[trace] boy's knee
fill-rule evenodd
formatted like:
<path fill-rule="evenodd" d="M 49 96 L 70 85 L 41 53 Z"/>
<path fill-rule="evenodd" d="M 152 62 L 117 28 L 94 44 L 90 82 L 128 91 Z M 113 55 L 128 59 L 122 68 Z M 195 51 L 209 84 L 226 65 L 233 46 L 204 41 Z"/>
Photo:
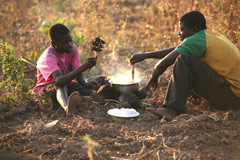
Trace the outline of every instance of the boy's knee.
<path fill-rule="evenodd" d="M 192 55 L 188 54 L 184 54 L 186 55 L 182 55 L 178 57 L 185 62 L 191 62 L 199 59 L 197 59 L 197 58 Z"/>
<path fill-rule="evenodd" d="M 189 66 L 189 65 L 192 66 L 194 64 L 196 64 L 200 62 L 200 59 L 196 57 L 193 57 L 195 56 L 188 54 L 184 54 L 186 55 L 180 55 L 177 60 L 176 63 L 183 64 Z"/>

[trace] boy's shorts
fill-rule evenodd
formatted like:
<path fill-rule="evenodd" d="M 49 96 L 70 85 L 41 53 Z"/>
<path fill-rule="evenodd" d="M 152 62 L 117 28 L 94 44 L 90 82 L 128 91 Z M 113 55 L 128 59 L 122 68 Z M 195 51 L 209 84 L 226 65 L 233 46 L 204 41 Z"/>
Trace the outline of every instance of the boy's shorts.
<path fill-rule="evenodd" d="M 56 87 L 54 83 L 50 84 L 49 84 L 44 87 L 42 96 L 36 95 L 36 98 L 38 102 L 42 109 L 43 108 L 55 108 L 60 107 L 60 106 L 57 100 L 56 95 Z M 75 81 L 77 82 L 72 83 L 72 84 L 67 86 L 67 92 L 68 96 L 75 91 L 78 91 L 81 96 L 90 96 L 93 92 L 93 91 L 79 84 L 79 82 Z M 99 76 L 101 77 L 97 77 L 95 80 L 101 85 L 109 84 L 107 78 L 103 76 Z M 89 83 L 91 80 L 92 79 L 88 79 Z M 94 80 L 93 78 L 92 80 Z"/>
<path fill-rule="evenodd" d="M 50 84 L 49 84 L 44 87 L 43 92 L 43 97 L 44 101 L 47 101 L 44 103 L 52 103 L 50 104 L 52 108 L 55 108 L 59 106 L 59 104 L 56 97 L 56 87 L 54 83 Z M 72 84 L 67 86 L 67 92 L 68 96 L 75 91 L 78 91 L 81 96 L 89 96 L 94 92 L 89 89 L 85 87 L 84 87 L 77 82 L 76 82 Z M 52 102 L 48 102 L 49 100 L 50 98 Z"/>

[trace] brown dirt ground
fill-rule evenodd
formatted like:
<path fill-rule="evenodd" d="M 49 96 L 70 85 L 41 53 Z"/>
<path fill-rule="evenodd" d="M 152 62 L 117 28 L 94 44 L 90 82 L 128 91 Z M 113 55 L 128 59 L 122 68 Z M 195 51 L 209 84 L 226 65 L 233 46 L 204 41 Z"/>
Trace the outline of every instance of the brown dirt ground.
<path fill-rule="evenodd" d="M 76 115 L 66 117 L 65 112 L 61 109 L 50 110 L 37 107 L 30 106 L 26 108 L 19 108 L 12 110 L 1 110 L 0 131 L 0 159 L 83 159 L 90 159 L 86 147 L 87 143 L 89 145 L 88 149 L 93 155 L 93 159 L 115 159 L 119 160 L 128 159 L 222 159 L 230 159 L 235 160 L 239 159 L 240 141 L 240 111 L 217 111 L 209 107 L 203 100 L 201 104 L 196 105 L 189 102 L 187 105 L 188 110 L 186 114 L 181 115 L 177 117 L 171 122 L 165 122 L 158 117 L 144 110 L 146 103 L 154 102 L 154 98 L 148 97 L 142 101 L 145 105 L 138 111 L 142 114 L 138 118 L 125 122 L 114 122 L 107 113 L 109 109 L 118 107 L 116 103 L 111 103 L 105 106 L 96 104 L 91 101 L 90 97 L 85 97 L 79 105 Z M 92 143 L 83 139 L 84 135 L 89 135 L 89 138 L 100 144 L 91 151 Z M 58 123 L 54 127 L 46 128 L 45 124 L 58 119 Z M 156 106 L 159 104 L 151 104 Z"/>
<path fill-rule="evenodd" d="M 144 110 L 145 105 L 139 112 L 141 113 L 140 117 L 124 123 L 120 123 L 113 121 L 107 113 L 109 109 L 117 107 L 117 104 L 111 103 L 105 106 L 92 103 L 90 98 L 86 98 L 79 106 L 78 111 L 75 116 L 66 117 L 65 113 L 62 109 L 50 110 L 31 104 L 27 107 L 22 107 L 11 109 L 4 109 L 0 105 L 0 160 L 17 160 L 38 159 L 43 160 L 62 159 L 66 160 L 71 159 L 89 159 L 92 153 L 94 159 L 99 160 L 111 159 L 115 160 L 156 159 L 168 160 L 171 159 L 207 159 L 238 160 L 240 156 L 240 111 L 218 111 L 209 107 L 207 103 L 195 104 L 187 103 L 187 114 L 181 115 L 176 118 L 171 122 L 165 122 L 161 120 L 156 116 Z M 153 15 L 157 14 L 161 15 L 156 5 L 150 3 L 158 1 L 150 1 L 145 5 L 138 4 L 139 2 L 135 0 L 128 1 L 129 3 L 121 7 L 123 0 L 118 0 L 118 5 L 114 5 L 116 0 L 112 0 L 111 3 L 106 3 L 106 7 L 113 6 L 108 9 L 101 9 L 97 12 L 105 15 L 105 27 L 112 23 L 105 31 L 105 37 L 111 36 L 113 27 L 123 25 L 118 23 L 125 20 L 124 14 L 131 13 L 128 24 L 126 28 L 126 33 L 133 34 L 132 38 L 129 38 L 130 42 L 126 42 L 123 44 L 137 44 L 141 42 L 144 44 L 141 50 L 145 50 L 145 44 L 158 42 L 154 48 L 160 48 L 163 46 L 167 46 L 169 42 L 177 43 L 174 37 L 165 39 L 164 41 L 160 38 L 168 34 L 169 30 L 173 30 L 178 26 L 164 21 L 164 16 L 159 17 Z M 12 0 L 6 1 L 0 0 L 2 8 L 0 18 L 2 18 L 0 30 L 0 36 L 7 42 L 13 45 L 17 51 L 17 55 L 22 55 L 27 58 L 31 51 L 35 50 L 40 53 L 48 46 L 47 37 L 39 32 L 39 27 L 43 20 L 51 20 L 56 14 L 45 12 L 37 12 L 30 16 L 26 13 L 33 4 L 38 2 L 37 8 L 45 9 L 46 4 L 41 8 L 41 3 L 47 3 L 52 1 L 26 1 Z M 226 28 L 233 33 L 237 32 L 231 28 L 234 22 L 238 24 L 236 19 L 239 17 L 236 10 L 228 14 L 216 14 L 213 16 L 209 15 L 208 20 L 213 22 L 209 25 L 214 29 L 219 30 Z M 161 97 L 156 99 L 156 96 L 148 97 L 141 101 L 158 107 L 163 100 L 164 90 L 161 90 L 155 94 Z M 81 29 L 83 34 L 93 38 L 94 31 L 89 32 L 89 26 Z M 182 5 L 179 14 L 186 12 L 186 5 L 192 5 L 188 2 L 182 1 Z M 44 125 L 55 120 L 59 120 L 57 124 L 49 129 Z M 219 11 L 214 11 L 219 7 L 208 7 L 212 5 L 207 4 L 206 8 L 215 13 L 219 13 Z M 97 20 L 86 18 L 89 23 L 85 22 L 85 26 L 91 25 Z M 175 8 L 168 8 L 167 5 L 165 10 L 175 14 Z M 85 12 L 93 17 L 94 11 L 91 15 L 88 7 Z M 150 74 L 151 70 L 144 69 L 144 74 Z M 88 135 L 92 139 L 84 140 L 84 135 Z M 235 21 L 224 17 L 228 15 L 232 16 Z M 227 35 L 236 41 L 239 36 L 231 36 Z M 79 28 L 82 28 L 80 18 L 75 21 L 80 24 Z M 108 19 L 109 14 L 113 16 L 113 22 Z M 99 145 L 91 150 L 96 141 Z M 75 18 L 77 18 L 79 10 L 77 9 Z M 203 7 L 202 11 L 209 13 Z M 151 62 L 146 65 L 150 68 Z M 93 5 L 98 2 L 102 1 L 94 1 Z M 231 5 L 233 8 L 239 5 Z M 148 40 L 149 36 L 154 39 Z M 240 4 L 237 0 L 235 4 Z"/>

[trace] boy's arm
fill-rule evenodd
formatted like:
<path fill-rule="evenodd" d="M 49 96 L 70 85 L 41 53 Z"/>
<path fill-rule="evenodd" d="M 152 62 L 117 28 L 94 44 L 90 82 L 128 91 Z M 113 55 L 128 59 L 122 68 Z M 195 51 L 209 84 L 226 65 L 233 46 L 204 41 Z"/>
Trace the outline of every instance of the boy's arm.
<path fill-rule="evenodd" d="M 149 90 L 151 88 L 157 89 L 156 88 L 158 84 L 158 77 L 164 72 L 165 72 L 166 69 L 174 63 L 176 59 L 180 54 L 174 50 L 175 51 L 173 51 L 167 55 L 164 59 L 159 61 L 155 66 L 151 76 L 148 82 L 147 83 L 147 89 Z"/>
<path fill-rule="evenodd" d="M 136 64 L 134 63 L 140 62 L 146 59 L 150 58 L 161 59 L 163 58 L 175 49 L 175 47 L 171 47 L 173 48 L 169 48 L 162 50 L 156 51 L 144 53 L 135 53 L 130 59 L 130 63 L 132 64 Z"/>
<path fill-rule="evenodd" d="M 99 88 L 100 86 L 100 85 L 97 81 L 93 80 L 89 82 L 87 81 L 85 76 L 83 74 L 79 74 L 77 77 L 77 81 L 80 82 L 78 83 L 85 87 L 90 89 Z"/>
<path fill-rule="evenodd" d="M 96 60 L 92 59 L 89 58 L 88 61 L 76 69 L 64 75 L 58 70 L 52 73 L 51 75 L 53 78 L 55 82 L 56 86 L 61 87 L 62 87 L 70 82 L 80 74 L 86 70 L 91 68 L 96 65 Z"/>
<path fill-rule="evenodd" d="M 84 86 L 84 85 L 87 81 L 86 82 L 86 78 L 82 73 L 77 76 L 77 80 L 79 83 L 80 84 Z"/>

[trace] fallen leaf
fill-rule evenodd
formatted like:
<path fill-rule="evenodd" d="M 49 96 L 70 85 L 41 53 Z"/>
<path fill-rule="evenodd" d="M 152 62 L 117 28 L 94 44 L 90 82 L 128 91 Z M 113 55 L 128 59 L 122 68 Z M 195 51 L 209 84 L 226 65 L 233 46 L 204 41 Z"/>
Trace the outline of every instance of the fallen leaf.
<path fill-rule="evenodd" d="M 46 124 L 45 125 L 46 128 L 50 128 L 54 126 L 58 123 L 58 120 L 55 120 Z"/>
<path fill-rule="evenodd" d="M 215 121 L 220 121 L 221 118 L 220 117 L 217 113 L 211 113 L 213 114 L 209 114 L 208 117 Z"/>

